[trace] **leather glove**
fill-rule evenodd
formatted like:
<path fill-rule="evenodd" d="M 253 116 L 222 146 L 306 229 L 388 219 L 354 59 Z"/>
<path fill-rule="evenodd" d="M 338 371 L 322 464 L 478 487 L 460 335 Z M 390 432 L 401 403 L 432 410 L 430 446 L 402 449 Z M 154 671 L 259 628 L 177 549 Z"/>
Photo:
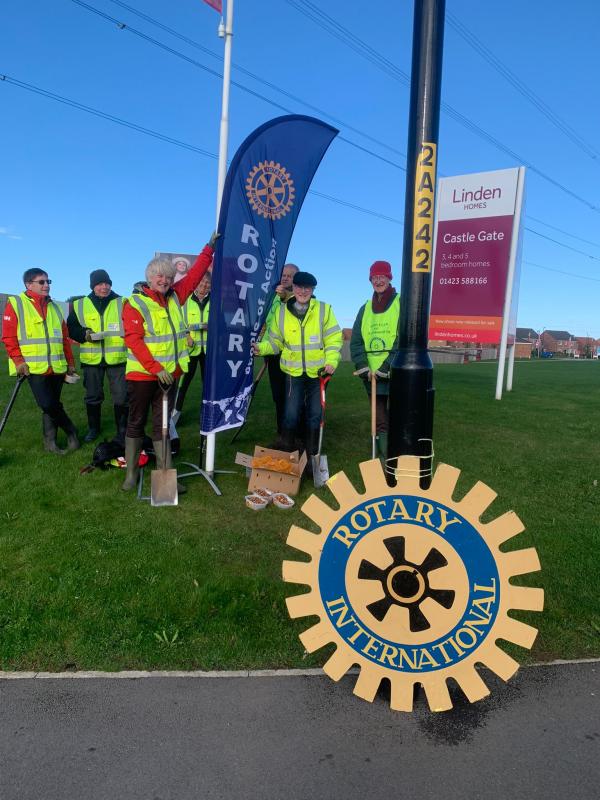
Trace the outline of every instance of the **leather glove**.
<path fill-rule="evenodd" d="M 389 376 L 389 371 L 385 372 L 381 370 L 376 370 L 374 374 L 377 378 L 382 379 L 389 379 L 390 375 Z"/>
<path fill-rule="evenodd" d="M 85 341 L 89 343 L 90 342 L 92 342 L 91 333 L 93 332 L 89 329 L 86 329 L 85 336 Z"/>
<path fill-rule="evenodd" d="M 216 231 L 214 231 L 209 240 L 208 245 L 210 247 L 214 250 L 218 239 L 223 235 Z"/>
<path fill-rule="evenodd" d="M 174 384 L 174 377 L 171 373 L 164 369 L 157 373 L 157 378 L 159 382 L 166 386 Z"/>
<path fill-rule="evenodd" d="M 356 370 L 354 374 L 359 377 L 364 378 L 369 378 L 370 376 L 370 371 L 368 367 L 363 367 L 362 369 Z"/>
<path fill-rule="evenodd" d="M 16 369 L 17 375 L 20 377 L 24 376 L 26 377 L 30 375 L 30 371 L 28 365 L 24 362 L 20 364 L 16 367 Z"/>

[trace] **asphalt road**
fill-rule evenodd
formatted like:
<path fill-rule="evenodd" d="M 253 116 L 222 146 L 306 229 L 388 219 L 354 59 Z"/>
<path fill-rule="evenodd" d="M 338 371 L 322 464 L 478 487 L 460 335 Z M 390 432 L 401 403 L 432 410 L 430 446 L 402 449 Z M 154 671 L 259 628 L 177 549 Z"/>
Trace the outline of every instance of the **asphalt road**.
<path fill-rule="evenodd" d="M 453 711 L 432 715 L 421 697 L 412 714 L 392 713 L 383 694 L 371 705 L 351 695 L 352 676 L 335 685 L 325 676 L 282 677 L 93 679 L 25 679 L 0 681 L 0 799 L 5 800 L 286 800 L 371 800 L 387 799 L 510 800 L 596 800 L 600 795 L 600 662 L 522 669 L 507 686 L 485 675 L 493 694 L 487 699 L 472 706 L 457 692 Z"/>

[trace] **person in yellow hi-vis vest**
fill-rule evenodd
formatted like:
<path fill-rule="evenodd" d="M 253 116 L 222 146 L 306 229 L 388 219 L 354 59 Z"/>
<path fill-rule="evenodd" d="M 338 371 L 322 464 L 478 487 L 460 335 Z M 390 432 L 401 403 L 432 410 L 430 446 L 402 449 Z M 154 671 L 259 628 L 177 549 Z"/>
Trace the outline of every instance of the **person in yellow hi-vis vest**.
<path fill-rule="evenodd" d="M 211 272 L 209 270 L 204 276 L 192 294 L 182 307 L 182 311 L 187 332 L 187 341 L 189 356 L 188 371 L 183 374 L 179 381 L 172 418 L 175 425 L 178 421 L 185 401 L 186 395 L 199 366 L 203 383 L 206 359 L 208 320 L 210 309 Z"/>
<path fill-rule="evenodd" d="M 391 285 L 392 275 L 391 265 L 385 261 L 375 261 L 370 268 L 369 279 L 374 290 L 372 298 L 363 305 L 359 311 L 353 326 L 350 347 L 350 352 L 357 374 L 363 379 L 368 396 L 371 397 L 371 375 L 376 377 L 376 422 L 377 444 L 379 455 L 385 459 L 387 455 L 389 381 L 391 363 L 398 344 L 398 326 L 400 314 L 400 297 Z"/>
<path fill-rule="evenodd" d="M 295 434 L 304 407 L 306 423 L 306 449 L 308 457 L 318 452 L 319 430 L 322 412 L 320 398 L 319 373 L 333 374 L 341 359 L 342 333 L 330 305 L 314 298 L 313 293 L 318 281 L 309 272 L 297 271 L 293 278 L 293 297 L 280 305 L 279 312 L 273 319 L 261 342 L 253 344 L 253 352 L 257 355 L 273 355 L 281 352 L 280 367 L 286 378 L 286 391 L 284 415 L 281 434 L 280 449 L 295 450 Z"/>
<path fill-rule="evenodd" d="M 101 434 L 101 409 L 104 398 L 104 377 L 108 378 L 117 432 L 115 439 L 123 445 L 127 423 L 128 409 L 125 367 L 127 357 L 122 320 L 123 298 L 112 291 L 112 282 L 108 273 L 103 269 L 95 269 L 90 274 L 90 293 L 86 296 L 73 301 L 67 322 L 70 338 L 80 343 L 80 361 L 82 366 L 85 391 L 85 402 L 88 421 L 88 431 L 84 439 L 85 443 L 93 441 Z"/>
<path fill-rule="evenodd" d="M 61 401 L 61 394 L 66 375 L 75 375 L 74 361 L 67 328 L 61 307 L 50 298 L 51 281 L 44 269 L 32 268 L 25 271 L 23 278 L 25 289 L 23 293 L 9 298 L 4 311 L 2 338 L 8 354 L 10 374 L 26 377 L 36 402 L 42 413 L 44 446 L 47 451 L 57 454 L 65 453 L 58 446 L 56 439 L 58 429 L 62 428 L 67 433 L 67 449 L 74 450 L 80 447 L 75 426 L 66 413 Z"/>
<path fill-rule="evenodd" d="M 176 269 L 170 261 L 155 258 L 147 265 L 145 274 L 146 282 L 124 302 L 122 318 L 128 355 L 126 366 L 126 377 L 129 405 L 129 412 L 125 442 L 126 477 L 121 489 L 132 491 L 137 483 L 139 472 L 138 462 L 143 443 L 144 432 L 149 410 L 152 414 L 152 437 L 158 468 L 171 465 L 171 448 L 169 440 L 165 451 L 162 444 L 162 410 L 163 388 L 167 395 L 169 415 L 173 409 L 177 383 L 182 374 L 187 371 L 189 360 L 186 328 L 181 309 L 212 264 L 215 244 L 220 235 L 216 231 L 185 276 L 174 284 Z M 185 486 L 178 484 L 180 494 L 185 491 Z"/>

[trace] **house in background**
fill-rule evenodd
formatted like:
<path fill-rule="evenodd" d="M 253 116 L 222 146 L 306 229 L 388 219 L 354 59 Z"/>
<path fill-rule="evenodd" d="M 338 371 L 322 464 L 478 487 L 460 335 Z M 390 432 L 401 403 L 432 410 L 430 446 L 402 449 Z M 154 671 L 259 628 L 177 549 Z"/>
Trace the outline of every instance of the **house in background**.
<path fill-rule="evenodd" d="M 521 328 L 517 327 L 515 335 L 515 358 L 531 358 L 533 353 L 537 356 L 538 338 L 538 334 L 533 328 Z"/>
<path fill-rule="evenodd" d="M 600 341 L 588 336 L 585 337 L 579 336 L 575 337 L 577 344 L 579 356 L 582 358 L 596 358 L 597 350 Z"/>
<path fill-rule="evenodd" d="M 545 330 L 542 334 L 542 346 L 544 350 L 563 355 L 572 356 L 579 352 L 576 338 L 567 331 L 562 330 Z"/>

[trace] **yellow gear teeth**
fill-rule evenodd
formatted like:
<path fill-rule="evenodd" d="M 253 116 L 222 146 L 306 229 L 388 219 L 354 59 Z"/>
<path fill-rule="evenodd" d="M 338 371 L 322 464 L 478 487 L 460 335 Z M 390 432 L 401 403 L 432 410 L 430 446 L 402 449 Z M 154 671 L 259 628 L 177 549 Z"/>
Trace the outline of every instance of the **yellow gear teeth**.
<path fill-rule="evenodd" d="M 539 571 L 541 567 L 537 553 L 534 548 L 525 549 L 501 554 L 501 562 L 507 577 L 511 577 L 528 573 Z"/>
<path fill-rule="evenodd" d="M 328 627 L 325 623 L 319 623 L 304 631 L 299 637 L 307 652 L 311 653 L 327 644 L 331 641 L 331 634 Z"/>
<path fill-rule="evenodd" d="M 341 505 L 354 505 L 360 501 L 360 496 L 356 491 L 354 487 L 343 471 L 331 476 L 327 482 L 327 486 L 334 496 L 337 502 Z"/>
<path fill-rule="evenodd" d="M 309 532 L 297 526 L 293 525 L 290 530 L 287 540 L 288 545 L 309 555 L 316 555 L 319 551 L 322 544 L 323 537 Z"/>
<path fill-rule="evenodd" d="M 305 502 L 301 508 L 302 512 L 314 522 L 321 525 L 322 529 L 332 524 L 337 517 L 337 512 L 331 508 L 315 495 L 311 495 Z"/>
<path fill-rule="evenodd" d="M 354 694 L 370 702 L 374 700 L 380 685 L 381 677 L 375 670 L 366 670 L 363 668 L 360 672 L 354 688 Z"/>
<path fill-rule="evenodd" d="M 490 694 L 489 689 L 473 665 L 460 665 L 454 668 L 452 676 L 460 686 L 466 697 L 471 703 L 479 701 Z"/>
<path fill-rule="evenodd" d="M 485 484 L 481 482 L 477 482 L 462 499 L 459 504 L 464 516 L 476 523 L 485 511 L 497 497 L 497 493 Z"/>
<path fill-rule="evenodd" d="M 306 616 L 318 615 L 321 609 L 320 602 L 317 594 L 313 591 L 300 595 L 287 598 L 286 604 L 290 618 L 294 619 L 299 617 Z"/>
<path fill-rule="evenodd" d="M 413 693 L 415 680 L 406 675 L 396 674 L 390 676 L 391 690 L 391 697 L 390 706 L 392 710 L 399 711 L 409 712 L 413 710 Z"/>
<path fill-rule="evenodd" d="M 524 527 L 520 519 L 514 512 L 510 511 L 497 518 L 493 521 L 489 523 L 481 525 L 480 532 L 490 546 L 499 546 L 509 539 L 524 531 Z"/>
<path fill-rule="evenodd" d="M 510 578 L 541 569 L 535 548 L 501 552 L 499 546 L 521 533 L 524 525 L 513 511 L 484 524 L 479 520 L 497 496 L 493 490 L 479 481 L 459 500 L 452 499 L 461 471 L 448 465 L 439 465 L 427 490 L 419 487 L 417 458 L 405 457 L 398 459 L 396 487 L 389 487 L 378 459 L 359 464 L 366 493 L 357 492 L 344 473 L 336 474 L 326 483 L 339 507 L 335 509 L 312 494 L 301 509 L 321 530 L 315 534 L 293 524 L 286 543 L 311 559 L 283 562 L 284 581 L 309 586 L 311 591 L 286 599 L 291 618 L 318 616 L 320 621 L 300 634 L 300 640 L 309 653 L 331 644 L 336 647 L 323 669 L 336 682 L 356 664 L 360 672 L 353 691 L 358 696 L 372 702 L 384 678 L 390 681 L 392 710 L 412 711 L 414 685 L 422 685 L 432 711 L 450 710 L 453 701 L 446 680 L 455 680 L 471 703 L 486 697 L 490 691 L 475 665 L 483 665 L 506 681 L 515 673 L 519 664 L 496 644 L 500 640 L 531 649 L 538 630 L 508 615 L 511 610 L 542 611 L 544 598 L 543 589 L 511 585 Z"/>
<path fill-rule="evenodd" d="M 284 561 L 283 566 L 282 573 L 284 581 L 295 583 L 310 585 L 311 575 L 311 567 L 310 563 L 290 561 Z"/>
<path fill-rule="evenodd" d="M 436 470 L 433 476 L 429 491 L 433 496 L 437 496 L 449 498 L 453 496 L 460 473 L 460 469 L 444 464 L 440 464 Z"/>
<path fill-rule="evenodd" d="M 518 662 L 502 650 L 497 645 L 491 645 L 485 659 L 482 658 L 482 662 L 498 676 L 505 681 L 509 680 L 516 672 L 519 666 Z"/>
<path fill-rule="evenodd" d="M 354 660 L 351 654 L 339 647 L 330 657 L 323 666 L 324 671 L 332 680 L 337 681 L 341 679 L 354 664 Z"/>
<path fill-rule="evenodd" d="M 510 585 L 507 593 L 508 599 L 508 607 L 528 611 L 542 611 L 544 604 L 544 592 L 541 588 L 523 587 L 514 586 Z"/>
<path fill-rule="evenodd" d="M 453 706 L 445 679 L 440 681 L 428 682 L 424 684 L 425 693 L 431 710 L 435 712 L 450 710 Z"/>

